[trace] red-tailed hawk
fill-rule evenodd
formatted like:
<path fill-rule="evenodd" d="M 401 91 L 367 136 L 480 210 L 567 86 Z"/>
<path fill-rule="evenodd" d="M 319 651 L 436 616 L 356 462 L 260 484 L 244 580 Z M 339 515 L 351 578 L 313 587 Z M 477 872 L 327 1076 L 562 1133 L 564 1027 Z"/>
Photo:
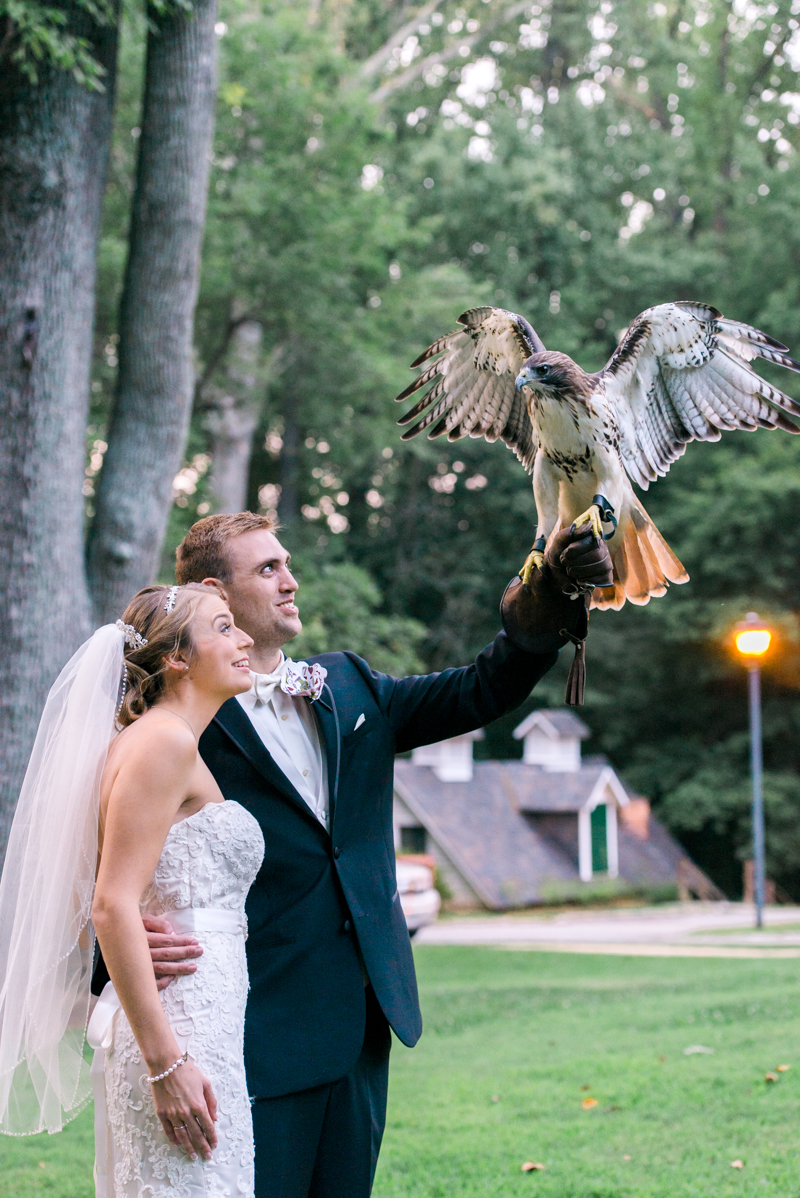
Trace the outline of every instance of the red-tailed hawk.
<path fill-rule="evenodd" d="M 589 375 L 565 354 L 547 351 L 529 322 L 515 313 L 492 307 L 474 308 L 458 318 L 462 328 L 437 340 L 412 365 L 426 368 L 397 399 L 401 401 L 429 383 L 434 384 L 399 422 L 403 425 L 422 418 L 402 435 L 405 440 L 428 428 L 430 438 L 446 434 L 451 442 L 466 436 L 505 441 L 532 475 L 537 514 L 536 541 L 523 569 L 523 578 L 541 559 L 549 537 L 559 528 L 588 521 L 608 540 L 614 566 L 614 587 L 594 590 L 591 606 L 621 609 L 626 599 L 639 605 L 665 593 L 669 582 L 684 583 L 689 577 L 635 496 L 630 479 L 643 489 L 669 469 L 691 440 L 719 440 L 722 430 L 767 427 L 800 433 L 800 405 L 757 375 L 748 364 L 757 357 L 800 373 L 800 364 L 788 356 L 787 348 L 751 326 L 726 319 L 713 306 L 681 301 L 649 308 L 634 320 L 604 369 Z"/>

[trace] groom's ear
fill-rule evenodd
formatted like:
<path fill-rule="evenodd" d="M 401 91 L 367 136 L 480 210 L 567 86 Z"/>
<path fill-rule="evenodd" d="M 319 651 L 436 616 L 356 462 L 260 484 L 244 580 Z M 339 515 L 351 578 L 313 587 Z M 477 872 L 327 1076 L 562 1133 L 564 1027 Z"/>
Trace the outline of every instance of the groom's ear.
<path fill-rule="evenodd" d="M 226 603 L 230 601 L 224 585 L 219 579 L 211 577 L 202 579 L 202 585 L 211 586 L 217 589 L 221 597 Z"/>

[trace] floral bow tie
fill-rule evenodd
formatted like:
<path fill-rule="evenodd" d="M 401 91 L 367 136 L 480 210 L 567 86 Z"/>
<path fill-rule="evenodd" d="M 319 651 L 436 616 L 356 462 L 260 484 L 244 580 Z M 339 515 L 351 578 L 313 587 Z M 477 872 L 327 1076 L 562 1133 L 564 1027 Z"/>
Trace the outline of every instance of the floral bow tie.
<path fill-rule="evenodd" d="M 286 658 L 277 671 L 269 674 L 253 674 L 253 687 L 257 705 L 268 703 L 276 687 L 292 697 L 303 697 L 313 701 L 319 699 L 324 685 L 327 672 L 325 668 L 317 664 L 311 666 L 304 661 L 296 662 Z"/>

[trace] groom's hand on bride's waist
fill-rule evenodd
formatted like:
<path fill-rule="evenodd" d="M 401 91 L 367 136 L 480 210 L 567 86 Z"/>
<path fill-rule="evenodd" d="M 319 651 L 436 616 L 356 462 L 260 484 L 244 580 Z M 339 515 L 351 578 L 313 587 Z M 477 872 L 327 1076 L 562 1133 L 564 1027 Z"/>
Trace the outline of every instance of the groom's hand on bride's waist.
<path fill-rule="evenodd" d="M 196 969 L 196 959 L 203 954 L 203 950 L 196 938 L 190 935 L 180 935 L 175 933 L 167 919 L 151 916 L 143 916 L 143 922 L 147 935 L 148 943 L 158 989 L 163 991 L 176 977 L 193 973 Z"/>

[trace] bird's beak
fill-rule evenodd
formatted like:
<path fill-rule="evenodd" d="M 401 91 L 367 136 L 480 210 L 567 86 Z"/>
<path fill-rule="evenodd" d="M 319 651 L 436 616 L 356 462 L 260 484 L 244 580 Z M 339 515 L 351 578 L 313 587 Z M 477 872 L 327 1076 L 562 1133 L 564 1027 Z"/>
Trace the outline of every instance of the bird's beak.
<path fill-rule="evenodd" d="M 515 381 L 516 390 L 519 392 L 523 386 L 529 384 L 534 376 L 530 368 L 523 368 L 523 369 L 518 375 Z"/>

